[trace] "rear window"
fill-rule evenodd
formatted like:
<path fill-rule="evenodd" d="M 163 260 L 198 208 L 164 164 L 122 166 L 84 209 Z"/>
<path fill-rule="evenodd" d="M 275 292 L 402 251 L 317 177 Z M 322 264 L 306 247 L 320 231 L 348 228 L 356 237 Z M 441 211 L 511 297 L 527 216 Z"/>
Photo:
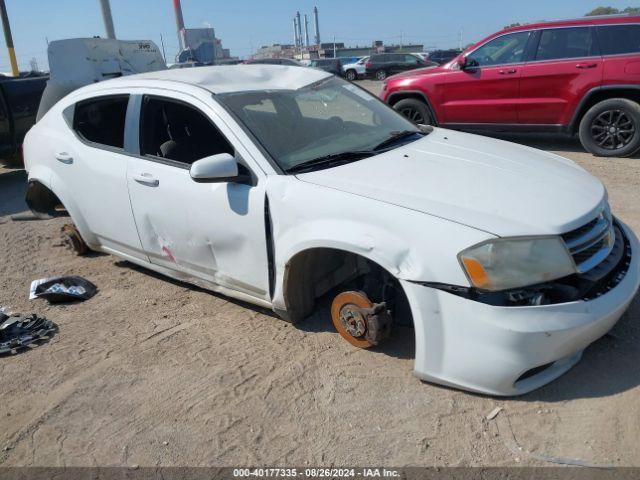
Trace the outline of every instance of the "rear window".
<path fill-rule="evenodd" d="M 602 55 L 610 55 L 632 53 L 636 53 L 640 52 L 640 25 L 617 25 L 613 26 L 607 26 L 597 27 L 597 33 Z"/>
<path fill-rule="evenodd" d="M 544 30 L 542 31 L 536 55 L 536 60 L 552 60 L 557 59 L 587 57 L 597 55 L 594 42 L 591 28 L 587 27 L 578 27 L 576 28 L 564 28 Z"/>
<path fill-rule="evenodd" d="M 73 127 L 76 133 L 87 141 L 101 145 L 119 148 L 124 148 L 124 137 L 126 113 L 129 99 L 129 95 L 119 95 L 93 99 L 82 101 L 77 103 L 75 109 Z"/>

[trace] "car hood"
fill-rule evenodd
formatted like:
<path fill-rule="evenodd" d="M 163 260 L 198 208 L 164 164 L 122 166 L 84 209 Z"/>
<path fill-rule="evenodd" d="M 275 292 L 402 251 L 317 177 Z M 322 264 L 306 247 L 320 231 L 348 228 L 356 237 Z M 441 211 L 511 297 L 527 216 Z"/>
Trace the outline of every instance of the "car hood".
<path fill-rule="evenodd" d="M 341 166 L 298 175 L 298 180 L 342 191 L 425 213 L 501 236 L 540 235 L 565 233 L 581 226 L 596 216 L 606 199 L 606 190 L 600 181 L 571 161 L 550 153 L 519 145 L 494 139 L 436 128 L 432 133 L 419 140 L 379 155 Z"/>

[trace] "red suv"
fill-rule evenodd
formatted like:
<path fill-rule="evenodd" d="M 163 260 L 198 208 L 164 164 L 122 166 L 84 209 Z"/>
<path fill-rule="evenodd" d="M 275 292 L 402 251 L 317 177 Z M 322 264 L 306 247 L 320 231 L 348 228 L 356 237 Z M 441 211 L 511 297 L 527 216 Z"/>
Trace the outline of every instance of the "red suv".
<path fill-rule="evenodd" d="M 507 29 L 486 38 L 441 67 L 409 71 L 389 78 L 384 83 L 380 98 L 417 123 L 433 124 L 455 129 L 485 131 L 542 131 L 578 134 L 583 146 L 591 153 L 601 156 L 628 156 L 640 149 L 640 16 L 606 16 L 526 25 Z"/>

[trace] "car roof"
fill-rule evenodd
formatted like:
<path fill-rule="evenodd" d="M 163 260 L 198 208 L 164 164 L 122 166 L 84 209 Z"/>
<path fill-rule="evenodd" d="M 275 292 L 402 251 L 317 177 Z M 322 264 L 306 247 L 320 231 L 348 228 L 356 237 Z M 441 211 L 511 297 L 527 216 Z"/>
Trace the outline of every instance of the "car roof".
<path fill-rule="evenodd" d="M 614 15 L 591 16 L 574 19 L 570 19 L 551 21 L 544 21 L 529 23 L 503 29 L 488 36 L 468 47 L 464 51 L 465 53 L 474 50 L 479 46 L 496 37 L 509 33 L 540 29 L 592 25 L 640 24 L 640 15 L 624 14 L 616 14 Z"/>
<path fill-rule="evenodd" d="M 543 28 L 591 25 L 621 24 L 634 23 L 640 23 L 640 15 L 618 14 L 616 15 L 609 15 L 582 17 L 577 19 L 573 19 L 550 21 L 544 21 L 526 24 L 521 25 L 504 29 L 499 33 L 511 32 Z"/>
<path fill-rule="evenodd" d="M 121 86 L 127 83 L 138 84 L 140 80 L 150 80 L 193 85 L 203 88 L 215 94 L 249 91 L 270 90 L 295 90 L 324 79 L 330 77 L 329 73 L 319 70 L 297 66 L 293 66 L 258 64 L 232 65 L 214 66 L 183 69 L 163 70 L 122 77 L 92 85 L 95 89 L 99 90 L 101 85 L 113 86 L 117 83 Z"/>

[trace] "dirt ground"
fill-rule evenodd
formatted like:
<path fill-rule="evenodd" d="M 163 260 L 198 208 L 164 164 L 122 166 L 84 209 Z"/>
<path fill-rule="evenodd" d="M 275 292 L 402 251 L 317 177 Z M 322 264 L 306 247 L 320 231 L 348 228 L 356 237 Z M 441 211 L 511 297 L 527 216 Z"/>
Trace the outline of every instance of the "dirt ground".
<path fill-rule="evenodd" d="M 566 375 L 536 392 L 515 399 L 499 399 L 471 394 L 421 382 L 411 375 L 413 351 L 412 329 L 399 329 L 390 345 L 378 351 L 357 350 L 341 340 L 330 325 L 327 305 L 300 325 L 292 326 L 259 309 L 161 277 L 105 254 L 77 258 L 59 244 L 59 230 L 66 220 L 12 221 L 8 216 L 23 211 L 24 173 L 0 168 L 0 303 L 17 312 L 42 314 L 59 324 L 59 331 L 50 342 L 15 356 L 0 357 L 0 463 L 4 466 L 229 466 L 430 465 L 474 466 L 549 465 L 547 457 L 577 459 L 596 465 L 640 466 L 640 302 L 638 298 L 612 332 L 588 348 L 582 361 Z M 640 159 L 597 159 L 583 152 L 576 141 L 558 138 L 523 136 L 506 138 L 549 150 L 573 159 L 605 182 L 615 214 L 640 233 Z M 31 280 L 61 274 L 81 275 L 98 285 L 100 292 L 88 302 L 53 307 L 40 300 L 27 300 Z M 504 408 L 494 420 L 484 418 L 498 406 Z"/>

